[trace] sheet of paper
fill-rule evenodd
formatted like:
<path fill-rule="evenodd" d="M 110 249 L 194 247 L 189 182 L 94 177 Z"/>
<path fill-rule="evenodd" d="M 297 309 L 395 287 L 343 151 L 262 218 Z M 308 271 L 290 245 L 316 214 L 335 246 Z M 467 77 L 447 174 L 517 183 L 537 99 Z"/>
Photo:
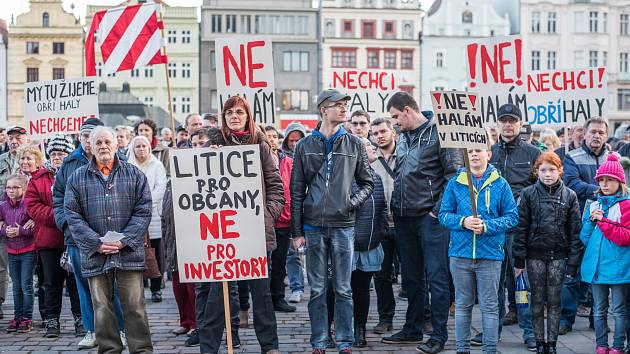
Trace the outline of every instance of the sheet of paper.
<path fill-rule="evenodd" d="M 124 238 L 125 237 L 124 234 L 112 231 L 108 231 L 105 235 L 106 236 L 101 237 L 100 239 L 103 243 L 108 242 L 110 243 L 118 241 Z"/>

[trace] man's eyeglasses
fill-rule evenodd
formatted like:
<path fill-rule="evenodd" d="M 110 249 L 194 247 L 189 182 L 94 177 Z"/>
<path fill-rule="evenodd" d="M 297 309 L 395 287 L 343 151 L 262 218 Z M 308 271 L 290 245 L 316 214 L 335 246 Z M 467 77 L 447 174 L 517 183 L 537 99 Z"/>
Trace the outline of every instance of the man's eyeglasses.
<path fill-rule="evenodd" d="M 333 108 L 346 109 L 348 108 L 348 104 L 346 103 L 339 102 L 328 106 L 325 106 L 325 108 Z"/>

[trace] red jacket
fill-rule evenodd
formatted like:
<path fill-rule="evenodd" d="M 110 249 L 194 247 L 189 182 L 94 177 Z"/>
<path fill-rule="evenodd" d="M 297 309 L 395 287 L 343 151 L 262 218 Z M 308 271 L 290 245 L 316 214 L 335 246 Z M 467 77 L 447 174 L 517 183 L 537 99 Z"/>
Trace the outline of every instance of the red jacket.
<path fill-rule="evenodd" d="M 612 221 L 604 217 L 601 221 L 597 222 L 597 225 L 605 237 L 619 246 L 630 246 L 630 200 L 625 200 L 620 202 L 621 218 L 619 222 Z"/>
<path fill-rule="evenodd" d="M 34 233 L 35 237 L 35 250 L 47 249 L 64 248 L 64 243 L 63 233 L 57 229 L 54 218 L 52 202 L 52 188 L 55 179 L 54 173 L 43 167 L 42 167 L 32 175 L 27 187 L 24 198 L 28 214 L 35 223 Z"/>
<path fill-rule="evenodd" d="M 281 214 L 276 221 L 276 228 L 290 228 L 291 224 L 290 199 L 290 183 L 293 160 L 287 155 L 280 153 L 279 169 L 283 187 L 284 191 L 284 195 L 286 200 L 284 207 Z"/>

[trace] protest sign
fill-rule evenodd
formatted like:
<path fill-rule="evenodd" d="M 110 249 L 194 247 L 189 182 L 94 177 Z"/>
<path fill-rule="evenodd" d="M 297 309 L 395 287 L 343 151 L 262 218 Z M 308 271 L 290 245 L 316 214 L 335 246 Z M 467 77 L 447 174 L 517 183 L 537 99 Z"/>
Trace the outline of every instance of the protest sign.
<path fill-rule="evenodd" d="M 478 108 L 478 98 L 477 93 L 452 91 L 432 91 L 431 96 L 441 148 L 460 148 L 487 149 L 487 135 L 483 126 L 481 114 Z"/>
<path fill-rule="evenodd" d="M 548 127 L 572 126 L 581 125 L 588 119 L 595 116 L 605 117 L 608 109 L 607 96 L 607 79 L 605 67 L 596 68 L 531 72 L 527 74 L 526 100 L 527 110 L 525 115 L 527 123 L 531 125 L 533 129 Z"/>
<path fill-rule="evenodd" d="M 236 95 L 244 97 L 251 105 L 255 121 L 259 123 L 271 124 L 275 123 L 275 94 L 272 43 L 271 38 L 266 36 L 253 36 L 235 35 L 215 39 L 217 90 L 217 97 L 219 101 L 219 116 L 222 110 L 224 102 L 231 96 Z"/>
<path fill-rule="evenodd" d="M 260 155 L 258 144 L 231 147 L 177 150 L 171 150 L 171 171 L 178 263 L 181 282 L 210 282 L 255 279 L 268 277 L 266 251 L 263 196 Z"/>
<path fill-rule="evenodd" d="M 349 69 L 332 69 L 332 76 L 329 87 L 338 90 L 351 96 L 351 98 L 348 102 L 348 110 L 352 112 L 358 110 L 362 110 L 376 117 L 389 117 L 387 106 L 388 101 L 395 92 L 400 91 L 400 86 L 408 86 L 414 84 L 400 74 L 385 70 Z"/>
<path fill-rule="evenodd" d="M 78 78 L 72 79 L 32 82 L 24 83 L 24 112 L 26 129 L 31 138 L 44 138 L 56 133 L 71 134 L 79 133 L 80 127 L 87 118 L 99 116 L 98 105 L 98 91 L 94 78 Z"/>

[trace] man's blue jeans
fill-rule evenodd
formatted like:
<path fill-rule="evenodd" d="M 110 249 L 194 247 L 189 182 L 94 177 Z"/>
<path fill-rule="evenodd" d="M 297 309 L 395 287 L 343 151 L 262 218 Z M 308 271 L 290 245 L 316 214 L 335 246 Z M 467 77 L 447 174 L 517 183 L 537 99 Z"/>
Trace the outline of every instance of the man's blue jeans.
<path fill-rule="evenodd" d="M 304 279 L 303 270 L 301 262 L 299 253 L 294 249 L 293 242 L 289 243 L 288 253 L 286 261 L 286 270 L 289 282 L 289 285 L 291 292 L 304 291 Z"/>
<path fill-rule="evenodd" d="M 502 262 L 497 260 L 476 260 L 452 257 L 450 261 L 450 268 L 455 288 L 455 310 L 456 348 L 458 352 L 470 352 L 470 329 L 472 317 L 472 310 L 474 306 L 476 296 L 479 300 L 482 317 L 483 333 L 483 353 L 495 354 L 498 340 L 499 314 L 499 309 L 497 296 Z"/>
<path fill-rule="evenodd" d="M 17 321 L 24 319 L 32 320 L 34 298 L 33 289 L 33 277 L 36 255 L 34 251 L 18 254 L 8 254 L 8 261 L 9 271 L 12 283 L 14 302 L 14 317 Z"/>
<path fill-rule="evenodd" d="M 449 232 L 439 224 L 438 220 L 428 214 L 422 216 L 406 217 L 395 216 L 394 220 L 396 227 L 396 246 L 399 252 L 401 264 L 402 279 L 408 295 L 408 305 L 406 315 L 406 321 L 402 331 L 411 336 L 422 337 L 422 327 L 424 320 L 424 308 L 427 297 L 427 282 L 431 292 L 431 321 L 433 328 L 431 338 L 445 344 L 448 338 L 447 323 L 450 304 L 448 247 L 449 243 Z"/>
<path fill-rule="evenodd" d="M 589 285 L 589 284 L 581 281 L 581 275 L 579 269 L 575 277 L 569 278 L 565 278 L 561 292 L 561 307 L 562 305 L 561 313 L 560 324 L 565 326 L 572 327 L 575 321 L 577 313 L 578 304 L 586 301 Z"/>
<path fill-rule="evenodd" d="M 630 301 L 630 284 L 617 284 L 613 285 L 603 284 L 592 284 L 593 302 L 593 314 L 597 347 L 608 347 L 608 332 L 607 317 L 609 306 L 609 291 L 612 295 L 612 299 L 611 303 L 614 325 L 613 348 L 620 349 L 624 349 L 626 338 L 626 333 L 630 324 L 630 308 L 627 306 Z"/>
<path fill-rule="evenodd" d="M 326 349 L 328 334 L 328 314 L 326 298 L 327 274 L 328 259 L 331 260 L 333 275 L 332 279 L 335 296 L 334 315 L 335 339 L 339 351 L 351 347 L 354 339 L 353 324 L 353 305 L 351 285 L 351 278 L 354 247 L 354 227 L 337 228 L 329 227 L 324 227 L 319 230 L 313 231 L 305 231 L 306 245 L 306 258 L 307 276 L 311 289 L 311 293 L 308 308 L 311 325 L 311 344 L 314 349 Z"/>
<path fill-rule="evenodd" d="M 67 246 L 68 255 L 73 268 L 77 286 L 77 290 L 79 295 L 82 319 L 84 327 L 86 331 L 95 332 L 94 319 L 94 312 L 89 285 L 88 279 L 83 277 L 81 270 L 81 261 L 79 248 L 75 246 Z M 119 292 L 117 286 L 114 287 L 114 305 L 115 313 L 118 325 L 120 331 L 124 331 L 124 322 L 123 318 Z"/>

